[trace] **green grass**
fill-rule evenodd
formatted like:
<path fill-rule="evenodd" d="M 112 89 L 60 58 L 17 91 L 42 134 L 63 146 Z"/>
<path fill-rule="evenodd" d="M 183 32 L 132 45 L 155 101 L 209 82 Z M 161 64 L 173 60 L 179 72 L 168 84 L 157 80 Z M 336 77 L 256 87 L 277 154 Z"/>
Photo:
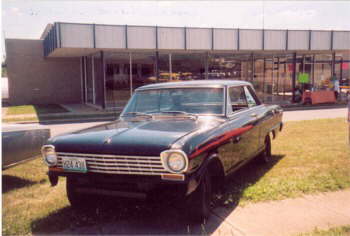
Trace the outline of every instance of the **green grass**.
<path fill-rule="evenodd" d="M 47 167 L 45 167 L 40 157 L 39 158 L 3 171 L 2 175 L 3 181 L 3 210 L 2 208 L 3 224 L 2 232 L 4 235 L 21 234 L 27 234 L 33 232 L 36 226 L 31 223 L 39 218 L 44 217 L 68 205 L 68 203 L 64 195 L 64 184 L 61 180 L 57 187 L 53 188 L 49 187 L 48 179 L 46 175 Z"/>
<path fill-rule="evenodd" d="M 39 122 L 39 120 L 37 116 L 33 117 L 18 117 L 4 118 L 3 117 L 2 122 L 7 123 L 8 123 L 15 122 L 13 123 L 20 122 Z"/>
<path fill-rule="evenodd" d="M 4 117 L 1 121 L 6 123 L 15 122 L 44 122 L 49 121 L 64 120 L 68 119 L 69 120 L 74 119 L 78 120 L 83 119 L 97 119 L 101 118 L 107 120 L 113 120 L 118 118 L 119 114 L 119 113 L 115 112 L 111 112 L 101 113 L 92 114 L 88 113 L 89 114 L 79 113 L 81 114 L 73 113 L 68 113 L 67 111 L 67 113 L 54 116 L 43 116 L 47 114 L 43 114 L 42 116 L 27 117 L 23 116 L 9 117 Z"/>
<path fill-rule="evenodd" d="M 316 229 L 312 232 L 300 234 L 297 236 L 349 236 L 350 234 L 350 225 L 346 226 L 344 226 L 331 228 L 326 230 L 322 230 Z"/>
<path fill-rule="evenodd" d="M 350 187 L 350 152 L 348 142 L 348 125 L 344 119 L 321 120 L 293 122 L 286 123 L 284 130 L 281 134 L 273 143 L 274 161 L 270 164 L 261 166 L 254 163 L 247 165 L 231 177 L 226 187 L 227 191 L 225 205 L 231 207 L 237 204 L 242 204 L 295 197 L 305 194 L 340 190 Z M 58 232 L 67 229 L 73 229 L 79 226 L 86 226 L 97 225 L 101 223 L 134 220 L 138 222 L 143 222 L 149 218 L 135 209 L 122 209 L 116 210 L 107 206 L 107 210 L 87 213 L 80 213 L 69 207 L 65 192 L 65 180 L 61 179 L 56 187 L 50 187 L 46 174 L 47 169 L 39 158 L 3 171 L 3 226 L 2 231 L 3 235 L 21 234 L 44 234 Z M 154 211 L 151 207 L 148 211 Z"/>
<path fill-rule="evenodd" d="M 31 105 L 15 106 L 11 106 L 7 107 L 7 115 L 27 115 L 34 114 L 32 115 L 38 114 L 38 115 L 42 114 L 59 113 L 69 112 L 58 104 L 48 104 L 46 105 Z"/>
<path fill-rule="evenodd" d="M 22 114 L 26 115 L 30 114 L 34 114 L 36 113 L 34 107 L 35 106 L 29 105 L 24 105 L 22 106 L 9 106 L 7 111 L 7 115 L 22 115 Z"/>
<path fill-rule="evenodd" d="M 227 198 L 226 205 L 234 205 L 238 204 L 243 205 L 250 202 L 254 202 L 270 200 L 278 200 L 286 198 L 296 197 L 306 194 L 339 190 L 350 187 L 350 150 L 348 140 L 348 125 L 345 119 L 340 118 L 338 119 L 329 119 L 289 122 L 286 123 L 283 131 L 272 143 L 272 148 L 273 160 L 271 164 L 260 166 L 255 163 L 249 164 L 235 174 L 227 187 Z"/>

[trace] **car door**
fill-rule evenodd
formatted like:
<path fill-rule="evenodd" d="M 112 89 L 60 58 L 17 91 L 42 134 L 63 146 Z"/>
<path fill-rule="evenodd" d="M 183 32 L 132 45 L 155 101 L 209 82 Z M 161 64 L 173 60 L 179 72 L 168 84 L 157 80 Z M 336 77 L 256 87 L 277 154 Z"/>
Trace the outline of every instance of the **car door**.
<path fill-rule="evenodd" d="M 244 90 L 248 105 L 249 109 L 248 116 L 249 114 L 249 119 L 250 123 L 248 124 L 252 125 L 252 127 L 250 131 L 250 138 L 252 139 L 250 143 L 249 144 L 249 149 L 248 158 L 250 158 L 254 156 L 261 150 L 261 146 L 263 143 L 263 141 L 261 141 L 261 125 L 263 121 L 264 117 L 265 108 L 263 107 L 255 94 L 254 90 L 249 86 L 244 86 Z"/>
<path fill-rule="evenodd" d="M 253 151 L 250 149 L 255 148 L 256 142 L 254 139 L 254 133 L 251 131 L 255 131 L 254 126 L 255 120 L 256 122 L 256 117 L 251 115 L 253 112 L 249 108 L 245 93 L 243 86 L 235 86 L 228 89 L 228 99 L 229 115 L 229 120 L 231 128 L 231 131 L 233 135 L 231 139 L 231 166 L 233 167 L 238 164 L 250 158 Z"/>

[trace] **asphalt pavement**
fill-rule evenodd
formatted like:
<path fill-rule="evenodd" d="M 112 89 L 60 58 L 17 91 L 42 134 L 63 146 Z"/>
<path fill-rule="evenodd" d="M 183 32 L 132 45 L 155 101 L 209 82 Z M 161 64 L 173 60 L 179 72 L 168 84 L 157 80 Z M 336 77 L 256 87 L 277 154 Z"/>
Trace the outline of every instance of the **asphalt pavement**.
<path fill-rule="evenodd" d="M 283 122 L 290 121 L 308 120 L 317 119 L 336 118 L 343 117 L 347 117 L 347 108 L 336 108 L 332 109 L 328 109 L 308 110 L 288 111 L 284 111 L 283 118 Z M 77 123 L 55 124 L 46 124 L 40 125 L 44 127 L 50 128 L 51 132 L 51 136 L 54 136 L 70 132 L 77 130 L 86 128 L 105 123 L 109 122 L 85 122 L 83 123 Z"/>
<path fill-rule="evenodd" d="M 343 117 L 347 117 L 347 108 L 336 108 L 332 109 L 328 109 L 306 110 L 288 111 L 284 111 L 283 118 L 283 122 L 290 121 L 308 120 L 317 119 L 336 118 Z M 37 126 L 41 126 L 45 128 L 50 128 L 51 133 L 51 137 L 62 134 L 67 133 L 86 128 L 101 124 L 107 123 L 109 122 L 85 122 L 81 123 L 73 122 L 75 123 L 53 124 L 36 124 Z M 19 127 L 32 126 L 35 124 L 10 124 L 2 123 L 3 128 L 10 127 L 14 128 L 15 127 Z"/>

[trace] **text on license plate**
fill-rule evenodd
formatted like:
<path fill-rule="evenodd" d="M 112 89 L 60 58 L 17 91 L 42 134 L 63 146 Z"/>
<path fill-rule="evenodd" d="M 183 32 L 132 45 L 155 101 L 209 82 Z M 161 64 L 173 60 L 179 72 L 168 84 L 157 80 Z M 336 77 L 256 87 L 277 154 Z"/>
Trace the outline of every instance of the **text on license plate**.
<path fill-rule="evenodd" d="M 64 170 L 72 171 L 83 172 L 87 172 L 86 162 L 84 158 L 62 157 L 62 166 Z"/>

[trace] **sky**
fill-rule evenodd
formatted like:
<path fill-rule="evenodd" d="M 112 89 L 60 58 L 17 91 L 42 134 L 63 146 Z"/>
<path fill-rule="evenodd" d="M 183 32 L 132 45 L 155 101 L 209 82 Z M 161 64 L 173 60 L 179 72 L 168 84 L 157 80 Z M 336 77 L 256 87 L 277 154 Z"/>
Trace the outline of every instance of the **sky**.
<path fill-rule="evenodd" d="M 350 1 L 231 1 L 110 1 L 73 1 L 63 0 L 59 1 L 47 0 L 2 0 L 2 21 L 1 25 L 2 49 L 4 44 L 4 38 L 23 38 L 38 39 L 48 23 L 59 22 L 69 22 L 113 24 L 173 26 L 243 28 L 292 29 L 350 30 Z"/>

